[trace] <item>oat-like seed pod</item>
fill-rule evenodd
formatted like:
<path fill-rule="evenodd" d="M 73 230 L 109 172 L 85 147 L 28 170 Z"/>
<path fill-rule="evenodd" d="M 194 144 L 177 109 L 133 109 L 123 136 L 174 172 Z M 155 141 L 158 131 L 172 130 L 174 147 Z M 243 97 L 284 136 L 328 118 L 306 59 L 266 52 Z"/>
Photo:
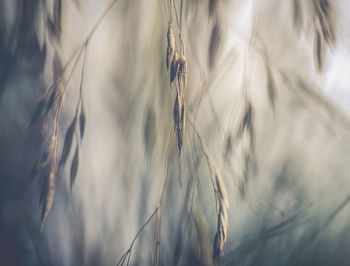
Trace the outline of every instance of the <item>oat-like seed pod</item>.
<path fill-rule="evenodd" d="M 50 144 L 47 151 L 45 151 L 41 159 L 40 165 L 43 169 L 49 162 L 51 157 L 52 158 L 54 154 L 54 151 L 56 143 L 56 137 L 54 134 L 51 138 Z"/>
<path fill-rule="evenodd" d="M 227 219 L 227 211 L 228 205 L 225 187 L 222 183 L 218 175 L 215 176 L 216 188 L 216 195 L 219 208 L 217 227 L 217 231 L 215 237 L 213 245 L 213 260 L 216 261 L 220 259 L 221 256 L 222 258 L 224 248 L 227 238 L 227 230 L 228 226 Z"/>
<path fill-rule="evenodd" d="M 173 82 L 176 76 L 178 69 L 178 67 L 179 63 L 178 65 L 179 56 L 177 52 L 176 51 L 172 61 L 170 72 L 170 85 Z"/>
<path fill-rule="evenodd" d="M 184 109 L 184 105 L 182 97 L 183 96 L 179 93 L 177 93 L 176 99 L 175 101 L 173 114 L 174 120 L 174 128 L 176 133 L 178 146 L 179 153 L 179 157 L 181 154 L 181 152 L 183 140 L 184 120 L 185 118 Z"/>
<path fill-rule="evenodd" d="M 275 81 L 273 77 L 272 70 L 271 72 L 270 66 L 267 66 L 266 73 L 267 71 L 267 87 L 269 100 L 272 106 L 273 109 L 275 105 L 276 91 L 276 86 Z"/>
<path fill-rule="evenodd" d="M 83 138 L 85 130 L 86 124 L 86 115 L 84 106 L 82 103 L 81 108 L 79 119 L 80 131 L 80 135 L 81 139 Z"/>
<path fill-rule="evenodd" d="M 65 139 L 60 162 L 60 167 L 64 166 L 68 158 L 68 156 L 70 152 L 73 140 L 73 136 L 77 125 L 76 118 L 74 118 L 69 127 L 66 133 Z"/>
<path fill-rule="evenodd" d="M 50 95 L 48 103 L 46 107 L 46 110 L 49 111 L 51 110 L 51 108 L 54 104 L 58 95 L 58 89 L 54 88 L 53 89 Z"/>
<path fill-rule="evenodd" d="M 73 158 L 71 166 L 70 174 L 71 190 L 73 186 L 77 176 L 79 165 L 79 148 L 77 147 Z"/>
<path fill-rule="evenodd" d="M 42 229 L 43 225 L 48 213 L 50 210 L 51 209 L 54 198 L 55 190 L 55 172 L 56 170 L 55 163 L 51 168 L 49 175 L 49 178 L 47 186 L 47 190 L 44 197 L 43 202 L 42 214 L 41 221 L 41 227 Z"/>
<path fill-rule="evenodd" d="M 221 30 L 220 25 L 218 21 L 216 21 L 213 27 L 210 38 L 208 54 L 208 64 L 210 69 L 212 69 L 216 61 L 216 57 L 218 53 L 221 39 Z"/>
<path fill-rule="evenodd" d="M 324 49 L 322 42 L 322 40 L 320 32 L 318 32 L 315 34 L 315 38 L 314 45 L 315 46 L 314 51 L 315 55 L 314 55 L 316 60 L 316 64 L 317 70 L 321 72 L 323 68 Z"/>
<path fill-rule="evenodd" d="M 185 56 L 186 55 L 181 55 L 178 61 L 179 66 L 178 75 L 178 79 L 179 87 L 181 87 L 181 82 L 182 80 L 182 85 L 183 91 L 187 86 L 187 60 Z"/>
<path fill-rule="evenodd" d="M 175 54 L 176 46 L 175 39 L 175 35 L 173 30 L 171 24 L 169 24 L 167 35 L 167 55 L 166 60 L 167 70 L 169 70 L 169 68 L 173 60 Z"/>
<path fill-rule="evenodd" d="M 47 94 L 43 96 L 36 107 L 31 118 L 31 120 L 29 126 L 30 127 L 34 125 L 39 119 L 42 115 L 44 110 L 47 105 L 49 99 L 48 98 L 48 94 Z"/>

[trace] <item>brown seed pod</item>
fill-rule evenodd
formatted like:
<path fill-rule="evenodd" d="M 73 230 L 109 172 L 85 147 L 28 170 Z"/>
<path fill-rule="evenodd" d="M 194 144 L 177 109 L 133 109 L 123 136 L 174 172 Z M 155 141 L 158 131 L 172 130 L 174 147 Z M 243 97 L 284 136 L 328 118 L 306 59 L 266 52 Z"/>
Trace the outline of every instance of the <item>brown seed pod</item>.
<path fill-rule="evenodd" d="M 177 93 L 177 96 L 175 101 L 173 114 L 174 122 L 174 129 L 176 133 L 177 137 L 178 148 L 179 152 L 179 157 L 181 154 L 181 152 L 183 140 L 184 121 L 185 117 L 184 110 L 184 106 L 182 96 L 181 94 Z"/>
<path fill-rule="evenodd" d="M 173 115 L 174 123 L 174 130 L 176 131 L 178 123 L 179 123 L 179 98 L 177 93 L 174 105 Z"/>
<path fill-rule="evenodd" d="M 35 109 L 31 118 L 31 120 L 29 126 L 30 127 L 31 127 L 36 123 L 43 113 L 44 110 L 47 105 L 49 98 L 47 92 L 41 99 Z"/>
<path fill-rule="evenodd" d="M 181 115 L 182 114 L 181 118 L 182 122 L 182 135 L 183 137 L 183 133 L 185 130 L 186 120 L 185 109 L 185 105 L 183 101 L 182 106 L 182 111 Z"/>
<path fill-rule="evenodd" d="M 272 106 L 273 109 L 275 106 L 276 88 L 275 80 L 274 80 L 272 72 L 269 66 L 267 66 L 267 71 L 266 69 L 267 75 L 267 85 L 269 100 Z"/>
<path fill-rule="evenodd" d="M 253 134 L 253 108 L 250 102 L 248 102 L 246 106 L 246 109 L 244 115 L 240 124 L 240 129 L 238 135 L 238 136 L 242 136 L 243 132 L 246 130 L 250 133 L 248 134 Z"/>
<path fill-rule="evenodd" d="M 39 143 L 41 144 L 45 139 L 48 133 L 49 127 L 48 122 L 46 121 L 44 121 L 41 126 L 41 129 L 39 137 Z"/>
<path fill-rule="evenodd" d="M 179 63 L 180 65 L 184 65 L 187 61 L 186 57 L 184 56 L 186 55 L 181 55 L 179 58 Z"/>
<path fill-rule="evenodd" d="M 224 247 L 226 243 L 227 237 L 228 222 L 227 221 L 227 211 L 228 205 L 225 186 L 222 182 L 221 178 L 216 174 L 215 176 L 216 196 L 219 209 L 218 215 L 217 230 L 214 240 L 213 247 L 213 260 L 215 261 L 219 260 L 222 256 L 224 251 Z"/>
<path fill-rule="evenodd" d="M 50 94 L 47 106 L 46 107 L 46 111 L 49 112 L 56 101 L 56 100 L 58 96 L 58 88 L 57 90 L 55 86 L 52 90 L 52 92 Z"/>
<path fill-rule="evenodd" d="M 55 174 L 56 168 L 54 164 L 51 168 L 48 178 L 48 180 L 44 189 L 43 196 L 43 203 L 42 212 L 41 223 L 41 227 L 42 229 L 43 225 L 48 213 L 50 210 L 51 209 L 54 198 L 55 190 Z"/>
<path fill-rule="evenodd" d="M 179 56 L 177 52 L 176 51 L 172 61 L 170 75 L 170 85 L 173 82 L 176 76 L 178 69 L 178 64 Z"/>
<path fill-rule="evenodd" d="M 76 179 L 78 171 L 79 165 L 79 149 L 77 146 L 72 162 L 70 172 L 70 178 L 71 188 L 72 188 Z"/>
<path fill-rule="evenodd" d="M 74 133 L 76 128 L 76 118 L 74 118 L 69 127 L 66 133 L 65 139 L 60 162 L 60 167 L 64 166 L 67 160 L 69 153 L 71 149 L 73 138 Z"/>
<path fill-rule="evenodd" d="M 212 69 L 215 63 L 217 54 L 219 50 L 219 46 L 221 38 L 221 30 L 218 21 L 216 21 L 214 25 L 211 33 L 209 46 L 208 55 L 208 60 L 209 68 Z"/>
<path fill-rule="evenodd" d="M 317 69 L 320 73 L 323 69 L 323 65 L 325 50 L 324 48 L 322 39 L 321 34 L 319 31 L 317 31 L 314 38 L 315 38 L 314 45 L 314 54 L 316 66 Z"/>
<path fill-rule="evenodd" d="M 166 58 L 167 70 L 169 70 L 169 68 L 173 60 L 176 48 L 175 37 L 174 31 L 173 30 L 171 24 L 169 24 L 167 35 L 167 56 Z"/>
<path fill-rule="evenodd" d="M 183 91 L 187 86 L 187 60 L 185 56 L 186 55 L 181 55 L 178 61 L 179 66 L 178 75 L 178 79 L 179 87 L 181 87 Z M 181 83 L 182 80 L 182 85 Z"/>
<path fill-rule="evenodd" d="M 43 168 L 48 164 L 51 158 L 53 158 L 54 154 L 54 152 L 56 144 L 56 139 L 57 139 L 55 135 L 54 134 L 51 138 L 50 144 L 48 148 L 43 154 L 41 158 L 40 165 Z"/>
<path fill-rule="evenodd" d="M 81 108 L 79 119 L 80 131 L 81 140 L 83 138 L 85 130 L 86 124 L 86 115 L 84 106 L 82 103 Z"/>

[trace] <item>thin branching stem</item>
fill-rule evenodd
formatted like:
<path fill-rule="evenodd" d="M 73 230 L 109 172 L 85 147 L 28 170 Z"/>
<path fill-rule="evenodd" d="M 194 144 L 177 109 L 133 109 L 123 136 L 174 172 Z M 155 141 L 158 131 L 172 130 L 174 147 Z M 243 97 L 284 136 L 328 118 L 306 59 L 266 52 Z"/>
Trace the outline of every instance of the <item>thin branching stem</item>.
<path fill-rule="evenodd" d="M 127 264 L 128 265 L 130 264 L 129 263 L 133 246 L 140 235 L 156 214 L 157 214 L 157 221 L 159 222 L 161 212 L 161 208 L 165 192 L 165 188 L 168 174 L 168 168 L 169 154 L 171 139 L 172 133 L 171 135 L 171 131 L 170 134 L 166 152 L 165 170 L 165 174 L 162 180 L 160 196 L 155 209 L 146 221 L 140 228 L 134 237 L 128 249 L 121 257 L 117 263 L 117 265 L 124 265 L 126 260 Z M 156 235 L 156 246 L 157 244 L 158 246 L 159 242 L 158 236 L 160 237 L 160 233 Z M 160 228 L 156 228 L 156 231 L 160 230 Z M 159 252 L 158 250 L 158 254 L 159 256 Z"/>
<path fill-rule="evenodd" d="M 215 166 L 213 162 L 209 153 L 209 152 L 205 138 L 201 133 L 199 126 L 197 124 L 189 111 L 187 109 L 187 120 L 189 121 L 193 128 L 200 141 L 200 144 L 204 155 L 208 164 L 211 175 L 211 180 L 214 191 L 215 196 L 219 195 L 218 194 L 218 192 L 216 188 L 215 173 L 217 173 Z M 215 197 L 215 198 L 217 202 L 217 197 Z M 217 203 L 216 206 L 217 208 Z"/>
<path fill-rule="evenodd" d="M 145 228 L 147 226 L 158 211 L 158 207 L 155 208 L 155 209 L 146 221 L 140 228 L 133 239 L 128 249 L 122 256 L 117 263 L 117 265 L 123 265 L 125 261 L 125 259 L 128 255 L 130 258 L 130 256 L 132 249 L 133 246 L 139 236 Z M 128 266 L 129 264 L 129 258 L 127 264 Z"/>

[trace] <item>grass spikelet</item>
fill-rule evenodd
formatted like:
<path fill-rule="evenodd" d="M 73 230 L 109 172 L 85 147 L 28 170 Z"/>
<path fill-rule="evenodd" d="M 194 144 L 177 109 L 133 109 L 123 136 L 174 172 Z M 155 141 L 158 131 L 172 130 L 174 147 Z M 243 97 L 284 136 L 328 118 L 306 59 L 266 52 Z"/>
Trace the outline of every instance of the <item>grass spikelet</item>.
<path fill-rule="evenodd" d="M 170 85 L 173 82 L 176 76 L 178 70 L 178 66 L 179 54 L 176 52 L 175 52 L 172 62 L 170 70 Z"/>
<path fill-rule="evenodd" d="M 331 46 L 335 44 L 336 40 L 335 28 L 334 15 L 334 9 L 332 4 L 327 0 L 313 0 L 315 15 L 316 16 L 315 21 L 316 25 L 315 26 L 320 28 L 319 30 L 326 42 Z"/>
<path fill-rule="evenodd" d="M 333 6 L 331 2 L 327 0 L 313 0 L 314 14 L 314 31 L 315 29 L 314 38 L 314 56 L 317 70 L 322 72 L 324 65 L 324 59 L 326 51 L 326 43 L 330 47 L 334 46 L 336 42 L 335 23 Z"/>
<path fill-rule="evenodd" d="M 314 46 L 315 44 L 314 53 L 315 53 L 314 55 L 316 63 L 316 67 L 318 71 L 322 71 L 323 69 L 323 64 L 324 50 L 322 42 L 322 38 L 320 32 L 316 32 L 315 37 Z"/>
<path fill-rule="evenodd" d="M 181 55 L 179 59 L 179 60 L 178 64 L 179 62 L 178 78 L 179 87 L 182 87 L 183 89 L 184 90 L 187 86 L 187 60 L 185 56 L 186 55 Z"/>
<path fill-rule="evenodd" d="M 55 190 L 55 181 L 56 169 L 55 164 L 54 162 L 50 170 L 47 183 L 46 182 L 47 187 L 44 188 L 43 203 L 42 209 L 41 224 L 41 230 L 42 230 L 44 223 L 45 220 L 52 206 L 54 198 Z"/>
<path fill-rule="evenodd" d="M 253 111 L 252 106 L 250 102 L 249 101 L 246 105 L 246 109 L 245 113 L 241 122 L 239 136 L 241 136 L 244 132 L 246 129 L 249 133 L 253 133 L 253 127 L 252 123 L 253 117 Z"/>
<path fill-rule="evenodd" d="M 35 109 L 31 118 L 31 120 L 29 126 L 30 127 L 32 127 L 39 119 L 42 115 L 44 110 L 48 103 L 48 94 L 45 94 L 41 99 Z"/>
<path fill-rule="evenodd" d="M 81 105 L 80 115 L 79 118 L 80 134 L 81 139 L 83 139 L 85 131 L 86 123 L 86 114 L 83 102 Z"/>
<path fill-rule="evenodd" d="M 199 128 L 195 122 L 192 116 L 187 116 L 200 141 L 201 147 L 204 155 L 207 161 L 210 172 L 212 184 L 214 191 L 217 207 L 218 216 L 217 225 L 217 231 L 214 239 L 213 246 L 213 258 L 214 262 L 218 260 L 222 257 L 227 238 L 227 231 L 228 227 L 227 216 L 228 203 L 226 190 L 225 186 L 209 153 L 205 139 L 200 132 Z"/>
<path fill-rule="evenodd" d="M 221 37 L 221 32 L 219 24 L 217 20 L 216 20 L 212 30 L 211 33 L 209 45 L 208 56 L 208 64 L 210 69 L 212 69 L 214 65 L 216 58 L 216 57 L 218 50 Z"/>
<path fill-rule="evenodd" d="M 56 145 L 56 139 L 57 139 L 55 135 L 54 134 L 51 138 L 50 143 L 48 148 L 43 154 L 41 158 L 40 165 L 43 168 L 48 164 L 51 158 L 53 158 Z"/>
<path fill-rule="evenodd" d="M 169 70 L 169 68 L 171 65 L 175 54 L 176 46 L 175 39 L 175 35 L 171 25 L 170 23 L 168 27 L 167 38 L 167 53 L 166 60 L 167 70 Z"/>
<path fill-rule="evenodd" d="M 227 211 L 228 205 L 225 187 L 222 183 L 222 182 L 218 175 L 215 176 L 216 186 L 216 194 L 218 206 L 219 207 L 217 225 L 217 231 L 214 239 L 213 248 L 213 260 L 216 261 L 220 259 L 223 255 L 224 251 L 224 247 L 226 243 L 227 237 L 227 230 L 228 226 L 227 219 Z"/>
<path fill-rule="evenodd" d="M 74 155 L 71 166 L 70 173 L 70 178 L 71 190 L 73 186 L 77 176 L 79 165 L 79 148 L 77 147 L 75 152 Z"/>
<path fill-rule="evenodd" d="M 267 75 L 267 87 L 269 100 L 271 104 L 272 108 L 274 108 L 275 104 L 276 90 L 276 86 L 275 81 L 272 74 L 271 68 L 268 65 L 266 69 Z"/>
<path fill-rule="evenodd" d="M 53 88 L 52 92 L 50 94 L 47 106 L 46 105 L 46 110 L 49 111 L 50 111 L 52 107 L 56 101 L 56 100 L 58 96 L 58 90 L 55 88 Z"/>
<path fill-rule="evenodd" d="M 64 166 L 67 160 L 69 153 L 70 152 L 73 140 L 73 136 L 76 128 L 77 123 L 76 122 L 76 118 L 74 118 L 69 127 L 66 133 L 65 137 L 64 144 L 61 157 L 60 163 L 60 167 Z"/>
<path fill-rule="evenodd" d="M 182 98 L 180 93 L 177 93 L 176 99 L 175 101 L 173 114 L 174 122 L 174 128 L 176 133 L 178 146 L 179 156 L 181 155 L 181 151 L 183 140 L 183 129 L 184 109 L 184 105 L 182 102 Z"/>

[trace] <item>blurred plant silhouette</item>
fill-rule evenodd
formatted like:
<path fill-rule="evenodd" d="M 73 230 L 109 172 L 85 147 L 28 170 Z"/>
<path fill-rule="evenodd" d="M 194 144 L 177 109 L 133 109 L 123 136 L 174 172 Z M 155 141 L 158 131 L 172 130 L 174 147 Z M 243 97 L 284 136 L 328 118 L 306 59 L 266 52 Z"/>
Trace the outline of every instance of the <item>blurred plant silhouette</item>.
<path fill-rule="evenodd" d="M 332 68 L 339 73 L 347 70 L 333 67 L 332 61 L 336 52 L 343 51 L 350 57 L 349 20 L 350 5 L 344 0 L 277 1 L 199 0 L 105 0 L 0 0 L 0 265 L 349 265 L 350 259 L 347 248 L 350 243 L 349 175 L 350 133 L 348 116 L 324 90 Z"/>

